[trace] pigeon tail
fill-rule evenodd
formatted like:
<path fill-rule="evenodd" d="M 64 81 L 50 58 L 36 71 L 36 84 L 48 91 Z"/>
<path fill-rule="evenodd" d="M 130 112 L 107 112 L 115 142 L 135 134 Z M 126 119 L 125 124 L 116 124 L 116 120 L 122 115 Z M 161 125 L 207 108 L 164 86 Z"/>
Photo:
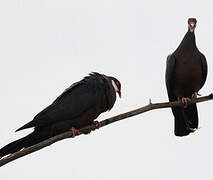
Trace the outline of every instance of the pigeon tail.
<path fill-rule="evenodd" d="M 193 130 L 198 128 L 198 114 L 196 104 L 190 104 L 192 105 L 187 105 L 189 106 L 185 108 L 181 107 L 178 107 L 172 108 L 173 113 L 175 117 L 175 135 L 178 136 L 186 136 L 195 131 Z"/>
<path fill-rule="evenodd" d="M 17 140 L 8 144 L 2 148 L 0 150 L 0 158 L 2 158 L 2 157 L 7 155 L 10 154 L 14 153 L 20 150 L 25 147 L 30 138 L 30 136 L 31 134 L 27 136 Z"/>

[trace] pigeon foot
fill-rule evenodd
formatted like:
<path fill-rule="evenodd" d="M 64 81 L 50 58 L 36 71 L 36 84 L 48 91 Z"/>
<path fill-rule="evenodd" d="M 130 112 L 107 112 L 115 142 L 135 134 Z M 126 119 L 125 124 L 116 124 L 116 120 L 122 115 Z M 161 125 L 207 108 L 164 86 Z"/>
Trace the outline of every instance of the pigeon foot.
<path fill-rule="evenodd" d="M 77 129 L 73 127 L 70 129 L 72 132 L 72 137 L 73 139 L 76 135 L 80 135 L 80 131 Z"/>
<path fill-rule="evenodd" d="M 191 100 L 191 99 L 187 97 L 183 97 L 182 96 L 181 101 L 184 106 L 185 109 L 188 105 L 189 102 L 190 104 Z"/>
<path fill-rule="evenodd" d="M 191 97 L 193 99 L 197 98 L 197 96 L 201 96 L 202 95 L 197 93 L 199 92 L 194 92 Z"/>

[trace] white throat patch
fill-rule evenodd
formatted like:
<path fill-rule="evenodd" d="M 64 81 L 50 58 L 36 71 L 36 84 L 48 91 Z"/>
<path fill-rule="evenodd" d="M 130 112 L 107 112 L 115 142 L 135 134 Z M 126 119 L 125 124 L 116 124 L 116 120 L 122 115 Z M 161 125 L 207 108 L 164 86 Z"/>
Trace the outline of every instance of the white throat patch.
<path fill-rule="evenodd" d="M 195 28 L 195 26 L 191 27 L 193 26 L 188 25 L 190 32 L 194 32 Z"/>
<path fill-rule="evenodd" d="M 112 85 L 114 88 L 116 92 L 118 92 L 118 88 L 115 82 L 114 81 L 113 79 L 112 81 Z"/>

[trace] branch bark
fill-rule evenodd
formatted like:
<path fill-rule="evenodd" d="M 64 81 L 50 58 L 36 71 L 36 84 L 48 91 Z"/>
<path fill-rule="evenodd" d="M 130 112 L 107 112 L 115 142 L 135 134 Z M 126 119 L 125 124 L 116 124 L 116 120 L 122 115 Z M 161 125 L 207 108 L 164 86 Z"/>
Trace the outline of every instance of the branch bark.
<path fill-rule="evenodd" d="M 104 120 L 100 122 L 100 127 L 102 127 L 115 122 L 134 116 L 151 110 L 157 109 L 174 107 L 183 106 L 183 104 L 179 101 L 170 102 L 156 103 L 152 104 L 150 99 L 149 104 L 143 107 L 124 113 Z M 52 144 L 58 141 L 68 138 L 72 137 L 72 133 L 73 132 L 69 131 L 56 136 L 55 136 L 37 144 L 30 147 L 24 149 L 8 156 L 0 160 L 0 167 L 8 163 L 26 155 L 32 153 Z M 201 97 L 196 99 L 193 99 L 189 104 L 199 103 L 213 99 L 213 94 L 209 94 L 211 95 Z M 97 129 L 95 125 L 90 125 L 80 129 L 80 133 L 79 135 L 90 131 L 93 130 Z"/>

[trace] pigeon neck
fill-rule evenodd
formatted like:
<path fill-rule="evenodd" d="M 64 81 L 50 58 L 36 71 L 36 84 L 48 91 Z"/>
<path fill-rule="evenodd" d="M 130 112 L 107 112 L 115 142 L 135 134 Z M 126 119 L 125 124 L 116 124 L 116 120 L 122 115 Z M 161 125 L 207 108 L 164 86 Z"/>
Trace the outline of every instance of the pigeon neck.
<path fill-rule="evenodd" d="M 112 84 L 112 80 L 108 77 L 106 76 L 102 76 L 104 77 L 103 79 L 106 86 L 105 87 L 104 91 L 105 101 L 108 103 L 103 104 L 103 107 L 104 111 L 109 110 L 112 108 L 116 100 L 116 93 L 114 88 Z"/>
<path fill-rule="evenodd" d="M 177 50 L 192 51 L 196 49 L 197 49 L 195 38 L 195 36 L 194 32 L 190 32 L 190 30 L 188 30 L 188 31 L 185 35 Z"/>

